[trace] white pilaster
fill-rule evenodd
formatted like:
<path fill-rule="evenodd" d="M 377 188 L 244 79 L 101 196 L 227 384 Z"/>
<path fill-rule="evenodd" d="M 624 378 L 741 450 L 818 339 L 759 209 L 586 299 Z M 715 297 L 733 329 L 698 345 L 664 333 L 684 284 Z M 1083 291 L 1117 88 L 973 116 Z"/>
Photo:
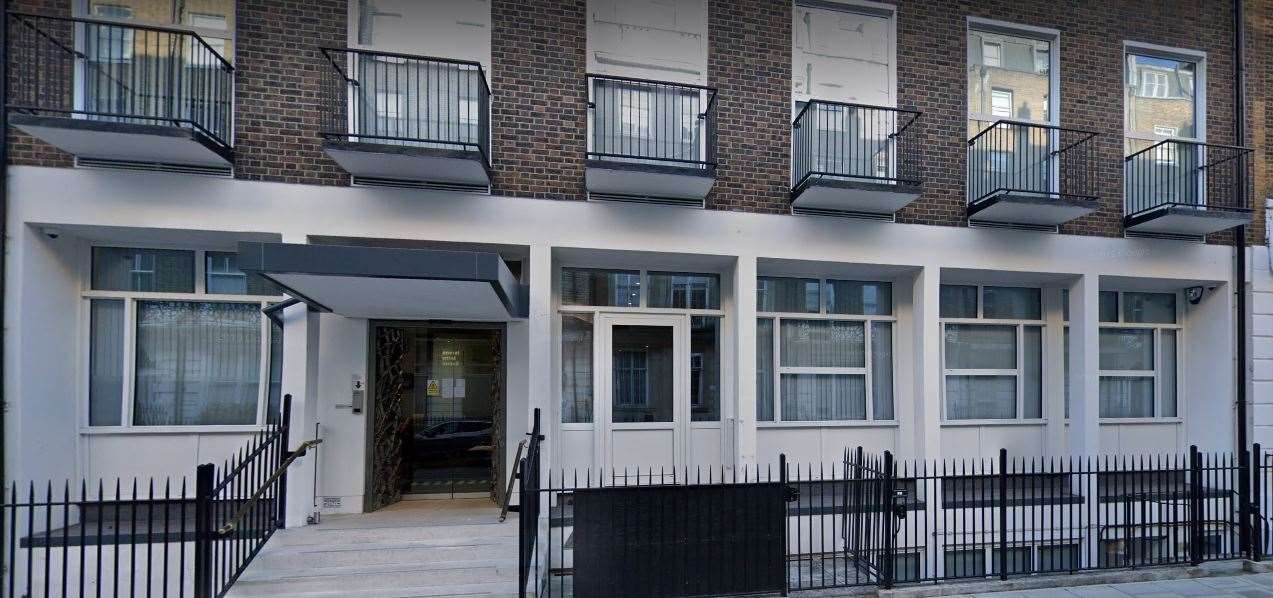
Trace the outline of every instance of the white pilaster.
<path fill-rule="evenodd" d="M 741 468 L 753 466 L 757 463 L 756 390 L 756 314 L 757 260 L 756 256 L 739 256 L 733 278 L 734 305 L 736 316 L 735 336 L 736 342 L 735 384 L 737 403 L 733 411 L 732 429 L 726 429 L 731 434 L 734 451 L 733 459 L 736 467 Z"/>
<path fill-rule="evenodd" d="M 313 438 L 318 416 L 319 314 L 310 312 L 306 305 L 298 304 L 285 309 L 281 315 L 283 319 L 283 350 L 282 393 L 292 395 L 291 408 L 289 450 L 293 450 L 303 442 Z M 305 526 L 307 517 L 314 511 L 315 459 L 312 451 L 289 466 L 287 481 L 286 527 Z"/>
<path fill-rule="evenodd" d="M 1065 375 L 1065 324 L 1062 286 L 1048 285 L 1042 289 L 1044 316 L 1046 323 L 1043 340 L 1043 416 L 1047 419 L 1043 456 L 1061 456 L 1066 454 L 1065 397 L 1066 380 Z"/>
<path fill-rule="evenodd" d="M 1069 453 L 1073 455 L 1097 455 L 1100 449 L 1099 428 L 1099 294 L 1099 276 L 1092 274 L 1082 274 L 1069 286 L 1070 304 L 1070 384 L 1071 400 L 1068 439 Z"/>
<path fill-rule="evenodd" d="M 924 266 L 916 277 L 913 290 L 914 326 L 915 407 L 914 412 L 919 419 L 915 428 L 915 453 L 919 458 L 936 459 L 942 458 L 941 437 L 942 407 L 944 402 L 942 395 L 941 330 L 939 318 L 940 308 L 940 268 L 935 266 Z"/>

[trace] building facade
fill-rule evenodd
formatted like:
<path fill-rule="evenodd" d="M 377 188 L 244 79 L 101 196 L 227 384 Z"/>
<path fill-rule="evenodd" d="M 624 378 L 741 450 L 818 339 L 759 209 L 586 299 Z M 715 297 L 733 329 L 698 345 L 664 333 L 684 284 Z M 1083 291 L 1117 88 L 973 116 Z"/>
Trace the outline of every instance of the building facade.
<path fill-rule="evenodd" d="M 551 468 L 736 468 L 836 460 L 847 446 L 892 451 L 903 457 L 1047 456 L 1233 449 L 1238 438 L 1239 330 L 1245 289 L 1235 268 L 1235 235 L 1260 264 L 1269 168 L 1266 79 L 1272 62 L 1269 3 L 1244 4 L 1248 103 L 1238 126 L 1235 4 L 1127 2 L 1080 8 L 1056 3 L 676 0 L 189 2 L 145 0 L 27 0 L 8 16 L 8 247 L 5 271 L 5 468 L 8 480 L 186 474 L 196 463 L 222 460 L 292 396 L 293 428 L 325 442 L 292 480 L 293 525 L 310 512 L 359 512 L 417 495 L 499 494 L 536 409 L 542 416 Z M 1259 406 L 1247 425 L 1261 430 Z"/>

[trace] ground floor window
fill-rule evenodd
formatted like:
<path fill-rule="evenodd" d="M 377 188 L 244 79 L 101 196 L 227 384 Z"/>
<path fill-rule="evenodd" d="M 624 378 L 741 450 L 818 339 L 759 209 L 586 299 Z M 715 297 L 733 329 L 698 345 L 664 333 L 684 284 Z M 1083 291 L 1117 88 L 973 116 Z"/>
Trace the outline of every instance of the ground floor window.
<path fill-rule="evenodd" d="M 266 281 L 251 279 L 238 270 L 232 253 L 143 248 L 97 247 L 92 252 L 91 277 L 85 297 L 88 314 L 88 426 L 170 426 L 253 425 L 265 420 L 278 406 L 281 378 L 281 332 L 260 313 L 278 294 Z"/>
<path fill-rule="evenodd" d="M 1042 385 L 1043 353 L 1043 331 L 1040 289 L 965 285 L 940 285 L 940 311 L 943 340 L 945 403 L 944 415 L 947 420 L 1019 419 L 1039 419 L 1043 417 Z"/>
<path fill-rule="evenodd" d="M 1104 291 L 1099 294 L 1101 327 L 1099 334 L 1099 376 L 1100 418 L 1129 418 L 1178 417 L 1177 397 L 1179 346 L 1179 332 L 1176 295 L 1171 293 L 1140 293 Z"/>

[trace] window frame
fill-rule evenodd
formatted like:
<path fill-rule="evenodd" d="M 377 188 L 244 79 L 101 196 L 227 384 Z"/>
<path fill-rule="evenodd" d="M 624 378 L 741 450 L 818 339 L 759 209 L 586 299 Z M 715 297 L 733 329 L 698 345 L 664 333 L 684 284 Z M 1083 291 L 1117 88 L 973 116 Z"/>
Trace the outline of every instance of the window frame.
<path fill-rule="evenodd" d="M 1171 138 L 1202 142 L 1206 142 L 1207 106 L 1206 86 L 1207 56 L 1205 51 L 1182 48 L 1178 48 L 1126 40 L 1123 44 L 1123 94 L 1124 138 L 1142 141 L 1157 142 L 1168 138 L 1158 135 L 1132 132 L 1131 127 L 1131 118 L 1130 107 L 1127 103 L 1127 90 L 1129 86 L 1128 59 L 1132 55 L 1189 62 L 1194 63 L 1193 86 L 1194 118 L 1195 137 L 1181 137 L 1175 136 Z"/>
<path fill-rule="evenodd" d="M 222 303 L 258 306 L 260 310 L 287 298 L 282 295 L 211 294 L 206 292 L 206 253 L 226 253 L 226 248 L 195 248 L 158 244 L 120 243 L 102 242 L 89 245 L 82 263 L 80 301 L 78 312 L 80 336 L 77 349 L 80 360 L 77 377 L 78 429 L 82 435 L 180 433 L 239 433 L 257 430 L 267 423 L 270 386 L 270 346 L 273 333 L 271 320 L 260 313 L 259 369 L 255 419 L 252 424 L 137 425 L 133 423 L 136 397 L 136 375 L 138 304 L 147 301 L 169 301 L 195 303 Z M 93 249 L 110 248 L 187 251 L 193 255 L 194 292 L 188 293 L 97 290 L 92 289 Z M 122 300 L 124 315 L 121 382 L 122 386 L 120 425 L 89 425 L 90 407 L 92 333 L 91 306 L 93 300 Z"/>
<path fill-rule="evenodd" d="M 819 281 L 819 312 L 796 312 L 762 311 L 757 307 L 756 320 L 772 320 L 773 406 L 774 419 L 770 421 L 756 421 L 757 428 L 891 426 L 899 425 L 897 402 L 897 303 L 895 294 L 891 293 L 890 315 L 829 314 L 829 282 L 836 281 L 894 284 L 891 280 L 874 280 L 805 276 L 760 275 L 756 278 L 787 278 Z M 796 374 L 863 375 L 865 383 L 865 418 L 860 420 L 783 420 L 782 415 L 781 379 L 783 374 Z M 863 344 L 864 354 L 863 367 L 813 367 L 783 366 L 781 362 L 781 327 L 784 320 L 805 320 L 861 322 L 864 328 Z M 891 353 L 893 376 L 892 398 L 894 403 L 892 419 L 874 419 L 874 358 L 872 348 L 874 325 L 878 322 L 888 322 L 892 327 L 893 340 Z"/>
<path fill-rule="evenodd" d="M 966 22 L 964 37 L 967 50 L 964 60 L 964 89 L 965 120 L 969 122 L 980 122 L 990 124 L 1003 119 L 1036 124 L 1060 126 L 1060 107 L 1062 99 L 1060 73 L 1061 30 L 1052 28 L 1040 27 L 984 18 L 969 16 Z M 1005 119 L 989 113 L 975 112 L 970 102 L 971 90 L 967 88 L 967 73 L 972 64 L 972 44 L 968 43 L 973 32 L 1019 37 L 1047 42 L 1049 46 L 1049 67 L 1047 75 L 1049 82 L 1049 92 L 1043 103 L 1047 113 L 1043 119 L 1021 119 L 1013 117 Z M 1032 57 L 1033 71 L 1039 75 L 1037 52 Z M 1002 64 L 1002 49 L 1000 59 Z"/>
<path fill-rule="evenodd" d="M 1182 400 L 1183 378 L 1184 326 L 1181 322 L 1184 314 L 1183 299 L 1181 292 L 1129 291 L 1114 291 L 1102 288 L 1102 292 L 1116 292 L 1118 321 L 1114 322 L 1100 322 L 1098 316 L 1098 347 L 1100 332 L 1107 329 L 1153 329 L 1154 370 L 1105 370 L 1100 367 L 1098 354 L 1097 364 L 1098 394 L 1098 409 L 1100 404 L 1099 387 L 1100 379 L 1106 377 L 1148 377 L 1154 380 L 1153 415 L 1148 417 L 1107 417 L 1098 415 L 1099 423 L 1182 423 L 1185 418 L 1183 411 L 1186 402 Z M 1175 323 L 1140 323 L 1124 322 L 1124 294 L 1169 294 L 1175 297 Z M 1162 330 L 1171 330 L 1175 332 L 1175 382 L 1176 416 L 1162 416 L 1162 377 L 1160 373 L 1163 367 Z"/>
<path fill-rule="evenodd" d="M 1048 421 L 1046 384 L 1041 379 L 1040 400 L 1040 418 L 1024 418 L 1025 396 L 1024 376 L 1025 357 L 1024 330 L 1028 327 L 1040 328 L 1040 359 L 1042 364 L 1041 377 L 1048 364 L 1047 329 L 1046 312 L 1042 306 L 1045 289 L 1038 287 L 1026 287 L 1007 285 L 968 284 L 958 283 L 942 283 L 941 286 L 965 286 L 977 288 L 977 316 L 973 318 L 950 318 L 939 316 L 940 348 L 942 374 L 940 386 L 941 408 L 939 424 L 945 426 L 992 425 L 1045 425 Z M 1015 330 L 1015 369 L 964 369 L 947 367 L 946 338 L 947 325 L 1001 326 L 1012 326 Z M 947 378 L 951 376 L 1014 376 L 1016 380 L 1016 417 L 1009 419 L 982 418 L 952 419 L 948 417 L 947 390 Z M 1028 288 L 1040 290 L 1040 320 L 985 318 L 984 313 L 984 292 L 987 287 L 1000 288 Z"/>
<path fill-rule="evenodd" d="M 591 422 L 565 422 L 562 403 L 563 327 L 563 317 L 567 314 L 587 314 L 591 319 L 594 352 L 596 347 L 596 327 L 599 316 L 606 314 L 640 314 L 685 316 L 687 328 L 692 327 L 693 317 L 714 317 L 718 319 L 717 341 L 720 363 L 717 369 L 719 375 L 718 420 L 694 421 L 691 413 L 686 424 L 689 428 L 722 428 L 732 416 L 727 414 L 726 394 L 728 359 L 733 355 L 728 346 L 731 341 L 727 326 L 725 273 L 709 269 L 646 267 L 631 267 L 620 265 L 571 263 L 554 264 L 552 285 L 554 309 L 552 320 L 553 354 L 553 402 L 554 424 L 559 430 L 592 431 L 598 426 L 596 405 L 598 388 L 593 383 L 592 392 L 593 408 Z M 561 302 L 561 276 L 565 269 L 636 272 L 638 277 L 639 293 L 637 306 L 568 305 Z M 661 274 L 700 274 L 717 276 L 720 308 L 714 309 L 649 307 L 650 273 Z M 690 385 L 693 381 L 692 375 L 687 382 L 686 393 L 690 408 L 695 405 Z M 687 346 L 687 357 L 692 363 L 693 349 Z M 595 361 L 592 365 L 594 380 L 598 370 Z"/>

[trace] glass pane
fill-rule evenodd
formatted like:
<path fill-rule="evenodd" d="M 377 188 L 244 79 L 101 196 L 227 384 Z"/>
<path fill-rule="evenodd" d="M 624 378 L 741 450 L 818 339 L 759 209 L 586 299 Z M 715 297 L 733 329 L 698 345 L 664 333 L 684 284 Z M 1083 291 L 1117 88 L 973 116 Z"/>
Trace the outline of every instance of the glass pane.
<path fill-rule="evenodd" d="M 562 423 L 591 423 L 593 418 L 593 326 L 591 314 L 562 313 Z"/>
<path fill-rule="evenodd" d="M 1064 379 L 1064 413 L 1067 418 L 1070 416 L 1070 408 L 1071 386 L 1070 370 L 1071 354 L 1070 346 L 1071 340 L 1070 330 L 1067 326 L 1064 331 L 1063 365 Z"/>
<path fill-rule="evenodd" d="M 638 307 L 640 303 L 640 273 L 636 271 L 618 271 L 574 268 L 562 268 L 560 299 L 562 305 Z"/>
<path fill-rule="evenodd" d="M 1099 337 L 1100 350 L 1099 365 L 1101 370 L 1140 370 L 1153 371 L 1154 364 L 1153 329 L 1119 329 L 1107 328 L 1100 330 Z"/>
<path fill-rule="evenodd" d="M 781 366 L 786 367 L 865 367 L 865 332 L 864 323 L 860 322 L 818 320 L 788 320 L 781 322 Z"/>
<path fill-rule="evenodd" d="M 783 421 L 825 421 L 864 420 L 866 416 L 866 400 L 865 377 L 861 375 L 833 374 L 783 374 L 781 378 L 782 416 Z"/>
<path fill-rule="evenodd" d="M 1110 291 L 1102 291 L 1098 293 L 1098 300 L 1099 322 L 1118 322 L 1118 293 Z"/>
<path fill-rule="evenodd" d="M 757 311 L 764 312 L 818 313 L 820 309 L 820 280 L 810 279 L 759 277 L 757 284 Z"/>
<path fill-rule="evenodd" d="M 1176 330 L 1160 330 L 1161 360 L 1159 374 L 1159 382 L 1162 394 L 1161 405 L 1161 417 L 1177 417 L 1177 378 L 1176 371 L 1177 367 Z"/>
<path fill-rule="evenodd" d="M 872 326 L 871 336 L 872 354 L 872 376 L 873 418 L 877 420 L 894 420 L 893 384 L 892 322 L 874 322 Z"/>
<path fill-rule="evenodd" d="M 1149 376 L 1143 377 L 1125 377 L 1103 376 L 1100 379 L 1100 417 L 1107 418 L 1153 417 L 1154 387 L 1154 378 Z"/>
<path fill-rule="evenodd" d="M 720 293 L 719 274 L 692 274 L 649 272 L 648 307 L 657 308 L 720 309 Z"/>
<path fill-rule="evenodd" d="M 983 317 L 995 319 L 1010 319 L 1037 320 L 1041 319 L 1041 309 L 1040 290 L 1036 288 L 998 287 L 984 287 L 983 292 Z"/>
<path fill-rule="evenodd" d="M 1039 546 L 1039 571 L 1044 572 L 1072 571 L 1077 569 L 1079 564 L 1078 555 L 1078 545 L 1064 545 L 1060 546 Z"/>
<path fill-rule="evenodd" d="M 946 324 L 945 329 L 945 368 L 950 369 L 1016 369 L 1016 326 L 1005 325 Z"/>
<path fill-rule="evenodd" d="M 981 549 L 970 549 L 968 550 L 945 550 L 944 558 L 945 573 L 947 577 L 972 577 L 985 575 L 985 551 Z"/>
<path fill-rule="evenodd" d="M 1068 289 L 1061 289 L 1061 297 L 1063 313 L 1063 320 L 1068 322 L 1070 318 L 1070 294 Z"/>
<path fill-rule="evenodd" d="M 1022 574 L 1031 572 L 1032 568 L 1032 547 L 1016 547 L 1007 549 L 1007 574 Z M 1001 570 L 1001 562 L 1003 551 L 995 549 L 993 559 L 991 565 L 992 574 L 999 574 Z"/>
<path fill-rule="evenodd" d="M 696 316 L 691 318 L 690 381 L 691 417 L 692 421 L 720 421 L 720 317 Z"/>
<path fill-rule="evenodd" d="M 1029 419 L 1043 418 L 1042 361 L 1042 328 L 1037 326 L 1024 326 L 1023 331 L 1023 362 L 1022 366 L 1023 402 L 1023 417 Z"/>
<path fill-rule="evenodd" d="M 94 290 L 187 293 L 194 293 L 194 252 L 190 251 L 97 247 L 93 249 L 91 286 Z"/>
<path fill-rule="evenodd" d="M 1016 419 L 1016 376 L 946 376 L 946 389 L 947 419 L 952 420 L 975 419 Z"/>
<path fill-rule="evenodd" d="M 775 382 L 773 346 L 774 340 L 774 320 L 769 318 L 762 318 L 757 320 L 756 364 L 757 368 L 756 389 L 756 408 L 758 421 L 774 421 L 774 394 Z"/>
<path fill-rule="evenodd" d="M 968 107 L 971 114 L 985 115 L 987 119 L 1009 119 L 1047 121 L 1050 90 L 1050 42 L 994 32 L 969 31 Z"/>
<path fill-rule="evenodd" d="M 894 581 L 901 582 L 918 581 L 921 577 L 921 556 L 917 553 L 901 553 L 894 556 Z"/>
<path fill-rule="evenodd" d="M 977 287 L 961 285 L 940 285 L 940 317 L 945 318 L 974 318 L 978 317 L 977 294 Z"/>
<path fill-rule="evenodd" d="M 277 287 L 270 281 L 254 274 L 249 276 L 237 268 L 237 253 L 207 252 L 205 256 L 205 284 L 206 292 L 210 294 L 271 295 L 277 295 L 281 294 Z"/>
<path fill-rule="evenodd" d="M 1129 54 L 1126 58 L 1125 84 L 1126 128 L 1128 133 L 1146 136 L 1155 135 L 1159 136 L 1193 138 L 1197 136 L 1196 125 L 1195 85 L 1196 63 L 1170 59 Z"/>
<path fill-rule="evenodd" d="M 283 330 L 278 324 L 271 322 L 270 327 L 269 362 L 269 376 L 267 394 L 267 410 L 266 419 L 267 423 L 276 424 L 281 422 L 281 400 L 282 392 L 281 375 L 283 363 Z"/>
<path fill-rule="evenodd" d="M 673 328 L 665 326 L 617 325 L 612 328 L 612 407 L 614 422 L 673 422 L 674 369 Z"/>
<path fill-rule="evenodd" d="M 827 282 L 828 300 L 828 312 L 836 314 L 863 315 L 892 315 L 892 283 L 882 282 L 864 282 L 831 280 Z"/>
<path fill-rule="evenodd" d="M 121 424 L 122 417 L 125 321 L 124 300 L 90 300 L 90 337 L 89 426 L 116 426 Z"/>
<path fill-rule="evenodd" d="M 134 425 L 206 425 L 255 423 L 260 377 L 261 314 L 259 305 L 205 302 L 143 301 L 137 307 L 135 407 Z"/>
<path fill-rule="evenodd" d="M 1123 321 L 1127 323 L 1176 323 L 1176 295 L 1169 293 L 1123 293 Z"/>

